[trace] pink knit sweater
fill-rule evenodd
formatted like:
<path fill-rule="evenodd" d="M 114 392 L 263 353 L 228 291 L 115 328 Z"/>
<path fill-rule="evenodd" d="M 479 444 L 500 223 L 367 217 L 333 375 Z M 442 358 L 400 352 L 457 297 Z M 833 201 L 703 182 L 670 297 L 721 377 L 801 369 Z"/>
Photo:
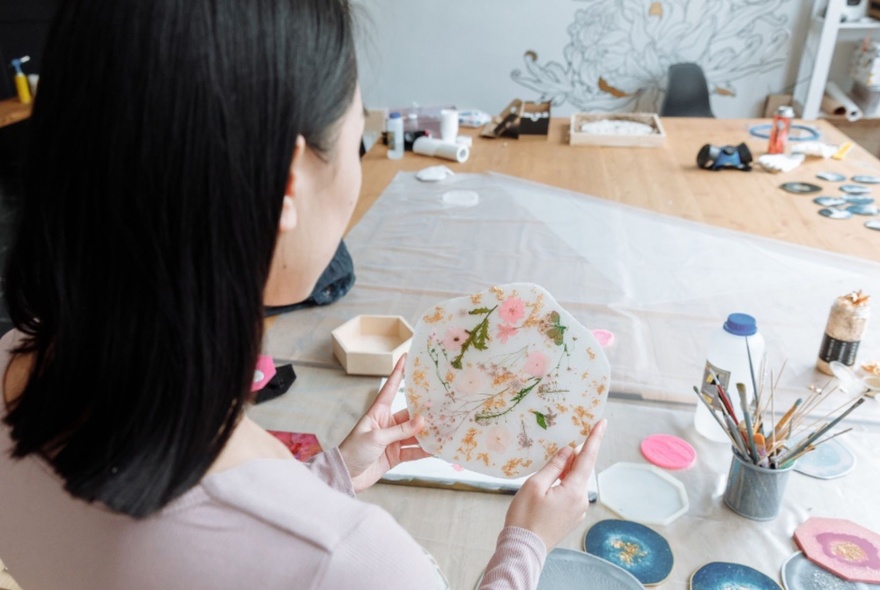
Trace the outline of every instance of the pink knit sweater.
<path fill-rule="evenodd" d="M 448 587 L 433 560 L 390 515 L 376 506 L 355 500 L 352 484 L 338 449 L 327 451 L 306 465 L 292 459 L 257 459 L 221 473 L 212 474 L 153 516 L 140 521 L 73 498 L 64 491 L 60 480 L 43 461 L 33 457 L 14 462 L 10 457 L 12 445 L 8 427 L 0 424 L 0 555 L 24 590 L 177 589 L 349 589 L 416 590 Z M 486 569 L 480 589 L 535 589 L 547 551 L 540 539 L 530 531 L 509 526 L 501 531 L 495 552 Z M 5 375 L 15 332 L 0 338 L 0 375 Z M 0 416 L 6 415 L 5 404 L 0 404 Z"/>

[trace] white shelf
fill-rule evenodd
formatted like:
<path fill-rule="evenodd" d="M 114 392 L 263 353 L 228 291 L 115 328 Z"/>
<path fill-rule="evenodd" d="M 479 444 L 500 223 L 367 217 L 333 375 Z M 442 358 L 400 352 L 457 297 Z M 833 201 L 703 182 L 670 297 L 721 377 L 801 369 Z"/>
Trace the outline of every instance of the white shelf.
<path fill-rule="evenodd" d="M 843 39 L 852 41 L 856 34 L 880 31 L 880 21 L 868 17 L 852 22 L 841 22 L 846 0 L 827 0 L 827 7 L 825 0 L 813 0 L 811 25 L 806 40 L 797 77 L 798 83 L 794 90 L 793 101 L 800 109 L 800 116 L 804 119 L 817 119 L 820 115 L 820 108 L 829 74 L 831 64 L 838 42 Z"/>

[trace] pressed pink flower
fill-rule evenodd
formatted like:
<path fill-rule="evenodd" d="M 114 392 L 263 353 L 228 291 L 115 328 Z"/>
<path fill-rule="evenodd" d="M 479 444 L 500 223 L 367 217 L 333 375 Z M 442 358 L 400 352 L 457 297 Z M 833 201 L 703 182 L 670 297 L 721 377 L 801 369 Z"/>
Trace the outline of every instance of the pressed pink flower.
<path fill-rule="evenodd" d="M 549 357 L 538 351 L 534 351 L 527 356 L 524 369 L 529 374 L 541 379 L 547 372 L 549 364 Z"/>
<path fill-rule="evenodd" d="M 472 395 L 485 392 L 489 386 L 489 380 L 485 373 L 477 367 L 466 366 L 457 377 L 454 384 L 456 392 L 465 395 Z"/>
<path fill-rule="evenodd" d="M 511 297 L 504 301 L 499 308 L 499 315 L 503 321 L 509 324 L 514 324 L 524 317 L 525 313 L 525 305 L 522 299 L 517 297 Z"/>
<path fill-rule="evenodd" d="M 507 324 L 498 324 L 497 336 L 502 344 L 506 344 L 507 340 L 512 336 L 516 335 L 517 331 L 517 328 L 511 325 Z"/>
<path fill-rule="evenodd" d="M 461 328 L 457 328 L 453 327 L 448 329 L 442 341 L 443 346 L 448 352 L 455 353 L 459 352 L 463 344 L 467 340 L 468 336 L 467 331 Z"/>
<path fill-rule="evenodd" d="M 509 446 L 512 442 L 514 437 L 508 428 L 502 425 L 498 425 L 489 429 L 486 433 L 487 442 L 486 440 L 487 448 L 494 452 L 503 453 Z"/>

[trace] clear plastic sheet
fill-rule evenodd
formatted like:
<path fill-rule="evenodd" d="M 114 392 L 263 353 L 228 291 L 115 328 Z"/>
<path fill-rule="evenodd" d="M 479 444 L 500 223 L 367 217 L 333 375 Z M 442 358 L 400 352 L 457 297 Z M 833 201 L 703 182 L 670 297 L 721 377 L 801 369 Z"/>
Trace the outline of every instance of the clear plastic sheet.
<path fill-rule="evenodd" d="M 880 299 L 880 264 L 672 217 L 499 174 L 459 174 L 437 183 L 420 183 L 413 173 L 400 173 L 346 239 L 355 264 L 356 284 L 346 297 L 330 306 L 297 311 L 278 317 L 267 337 L 268 354 L 306 365 L 338 367 L 331 348 L 330 331 L 357 314 L 397 314 L 415 324 L 420 314 L 442 300 L 476 292 L 495 284 L 532 281 L 544 287 L 586 327 L 612 330 L 617 339 L 606 351 L 612 366 L 612 396 L 696 404 L 693 388 L 701 378 L 710 335 L 732 311 L 753 314 L 768 344 L 769 368 L 776 378 L 786 362 L 775 396 L 776 413 L 786 410 L 796 398 L 810 396 L 810 386 L 823 386 L 831 379 L 813 370 L 830 306 L 836 297 L 859 288 Z M 859 361 L 880 360 L 880 318 L 869 323 L 859 351 Z M 880 402 L 871 399 L 850 417 L 855 421 L 880 421 Z M 842 393 L 834 393 L 824 407 L 829 411 L 847 400 Z M 473 191 L 477 199 L 445 196 L 451 191 Z"/>

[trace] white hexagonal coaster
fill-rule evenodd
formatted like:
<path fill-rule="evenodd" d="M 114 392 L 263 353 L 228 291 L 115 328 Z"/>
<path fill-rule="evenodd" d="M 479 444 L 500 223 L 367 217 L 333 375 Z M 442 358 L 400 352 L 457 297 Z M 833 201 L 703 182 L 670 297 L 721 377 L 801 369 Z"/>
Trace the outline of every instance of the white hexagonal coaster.
<path fill-rule="evenodd" d="M 687 493 L 683 484 L 678 480 L 664 471 L 652 465 L 638 463 L 619 462 L 598 474 L 599 499 L 604 505 L 623 518 L 645 524 L 666 525 L 687 512 L 689 505 Z"/>
<path fill-rule="evenodd" d="M 594 336 L 568 313 L 542 287 L 527 283 L 513 283 L 490 288 L 474 295 L 448 300 L 427 311 L 418 321 L 406 365 L 406 400 L 411 416 L 422 415 L 427 425 L 417 437 L 425 451 L 476 472 L 503 478 L 519 478 L 537 470 L 564 445 L 576 446 L 582 443 L 602 415 L 610 384 L 610 366 Z"/>

